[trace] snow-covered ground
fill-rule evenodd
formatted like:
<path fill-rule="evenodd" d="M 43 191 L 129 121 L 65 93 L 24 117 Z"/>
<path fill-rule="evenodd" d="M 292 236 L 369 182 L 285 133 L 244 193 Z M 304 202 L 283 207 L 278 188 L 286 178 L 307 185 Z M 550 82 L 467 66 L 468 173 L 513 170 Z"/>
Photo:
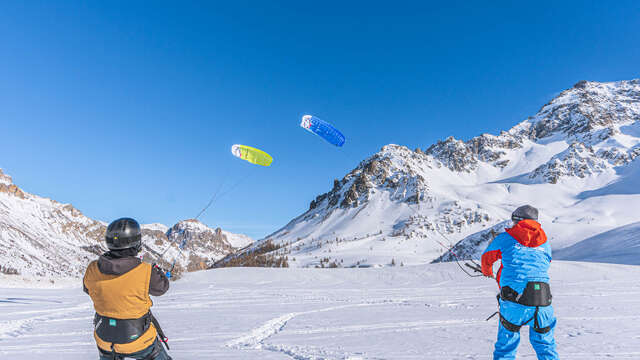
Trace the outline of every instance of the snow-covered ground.
<path fill-rule="evenodd" d="M 554 257 L 558 259 L 586 261 L 636 265 L 640 265 L 640 222 L 636 222 L 589 238 L 567 248 L 554 252 Z"/>
<path fill-rule="evenodd" d="M 230 268 L 192 273 L 174 285 L 168 294 L 155 300 L 154 311 L 170 338 L 171 352 L 175 359 L 490 359 L 498 320 L 484 321 L 496 308 L 496 286 L 492 279 L 467 277 L 452 263 L 426 265 L 361 269 L 299 269 Z M 640 359 L 640 335 L 638 328 L 640 301 L 640 266 L 553 261 L 551 269 L 554 304 L 559 319 L 556 337 L 562 359 Z M 29 284 L 29 288 L 17 288 L 0 277 L 0 359 L 59 359 L 71 360 L 97 358 L 90 325 L 93 313 L 89 299 L 77 286 L 59 289 L 33 288 L 40 285 Z M 526 339 L 521 345 L 519 359 L 536 358 Z M 523 339 L 527 338 L 528 329 L 523 329 Z M 55 286 L 70 286 L 59 282 Z"/>

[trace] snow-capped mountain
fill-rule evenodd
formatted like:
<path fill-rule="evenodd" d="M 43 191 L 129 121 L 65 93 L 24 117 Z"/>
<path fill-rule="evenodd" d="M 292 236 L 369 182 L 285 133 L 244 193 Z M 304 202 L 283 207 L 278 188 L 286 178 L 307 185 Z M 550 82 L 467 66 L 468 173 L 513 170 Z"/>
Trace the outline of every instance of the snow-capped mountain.
<path fill-rule="evenodd" d="M 77 277 L 82 275 L 88 263 L 106 250 L 103 239 L 107 224 L 88 218 L 70 204 L 62 204 L 56 201 L 27 193 L 14 184 L 11 178 L 0 170 L 0 272 L 7 274 L 17 274 L 28 277 Z M 144 255 L 147 261 L 156 262 L 167 268 L 175 257 L 177 259 L 174 273 L 178 276 L 185 270 L 190 271 L 206 268 L 208 264 L 252 242 L 251 238 L 217 229 L 212 229 L 194 219 L 180 222 L 171 228 L 161 224 L 142 225 L 143 233 Z M 178 249 L 185 239 L 189 240 L 184 243 L 182 251 Z"/>
<path fill-rule="evenodd" d="M 431 146 L 424 152 L 390 144 L 361 163 L 341 180 L 334 180 L 333 189 L 311 201 L 309 210 L 247 251 L 267 241 L 280 247 L 279 252 L 288 255 L 290 266 L 348 266 L 431 262 L 443 256 L 446 248 L 459 242 L 456 250 L 468 256 L 476 255 L 495 234 L 503 230 L 514 208 L 525 203 L 540 208 L 541 220 L 555 250 L 568 247 L 584 239 L 640 220 L 640 195 L 639 159 L 640 151 L 640 80 L 605 83 L 581 81 L 543 106 L 537 114 L 498 135 L 484 134 L 463 142 L 452 137 Z"/>

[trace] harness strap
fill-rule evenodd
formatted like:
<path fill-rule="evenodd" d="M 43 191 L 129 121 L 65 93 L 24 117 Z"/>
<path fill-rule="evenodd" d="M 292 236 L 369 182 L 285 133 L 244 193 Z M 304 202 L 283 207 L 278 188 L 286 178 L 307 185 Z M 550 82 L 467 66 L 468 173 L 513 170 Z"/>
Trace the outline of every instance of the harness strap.
<path fill-rule="evenodd" d="M 158 321 L 155 317 L 151 312 L 149 312 L 151 320 L 151 321 L 156 329 L 157 332 L 162 343 L 163 343 L 167 350 L 171 350 L 168 344 L 168 339 L 165 335 Z"/>
<path fill-rule="evenodd" d="M 500 315 L 500 321 L 503 326 L 504 327 L 508 330 L 512 332 L 519 332 L 522 325 L 517 325 L 510 322 L 503 317 L 501 313 Z"/>
<path fill-rule="evenodd" d="M 111 355 L 113 360 L 120 360 L 122 359 L 118 356 L 116 354 L 114 347 L 114 343 L 112 343 L 111 346 Z"/>
<path fill-rule="evenodd" d="M 537 332 L 538 333 L 544 334 L 549 332 L 551 330 L 551 326 L 546 326 L 548 327 L 541 328 L 539 323 L 538 318 L 539 307 L 536 307 L 536 309 L 534 315 L 534 325 L 533 330 Z"/>
<path fill-rule="evenodd" d="M 533 320 L 534 322 L 533 327 L 532 327 L 535 332 L 543 334 L 547 333 L 551 330 L 551 326 L 546 326 L 548 327 L 541 328 L 538 320 L 539 307 L 536 307 L 533 317 L 521 325 L 517 325 L 510 322 L 500 314 L 500 320 L 502 325 L 508 330 L 512 332 L 519 332 L 521 327 L 528 324 Z"/>
<path fill-rule="evenodd" d="M 495 312 L 486 319 L 485 321 L 489 321 L 491 319 L 496 315 L 499 314 L 499 311 L 497 311 Z"/>
<path fill-rule="evenodd" d="M 159 345 L 157 341 L 154 343 L 152 352 L 141 360 L 154 360 L 161 352 L 161 345 Z"/>

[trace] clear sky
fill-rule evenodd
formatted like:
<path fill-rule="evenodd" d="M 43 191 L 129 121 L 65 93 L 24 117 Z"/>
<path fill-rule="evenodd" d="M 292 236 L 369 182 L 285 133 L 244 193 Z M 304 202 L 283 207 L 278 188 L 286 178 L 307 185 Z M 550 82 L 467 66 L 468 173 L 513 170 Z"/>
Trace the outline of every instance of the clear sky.
<path fill-rule="evenodd" d="M 195 216 L 219 187 L 225 193 L 202 218 L 204 223 L 259 238 L 279 228 L 307 209 L 314 196 L 330 190 L 334 178 L 341 178 L 360 161 L 388 143 L 424 148 L 451 135 L 464 140 L 484 132 L 497 133 L 530 116 L 559 92 L 580 80 L 613 81 L 640 77 L 640 1 L 569 1 L 501 2 L 251 1 L 15 1 L 4 3 L 0 15 L 0 165 L 24 190 L 72 204 L 89 216 L 107 222 L 121 215 L 168 225 Z M 348 137 L 343 150 L 328 145 L 299 127 L 300 117 L 308 112 L 333 123 Z M 257 146 L 276 158 L 271 168 L 252 166 L 231 156 L 230 147 L 236 143 Z"/>

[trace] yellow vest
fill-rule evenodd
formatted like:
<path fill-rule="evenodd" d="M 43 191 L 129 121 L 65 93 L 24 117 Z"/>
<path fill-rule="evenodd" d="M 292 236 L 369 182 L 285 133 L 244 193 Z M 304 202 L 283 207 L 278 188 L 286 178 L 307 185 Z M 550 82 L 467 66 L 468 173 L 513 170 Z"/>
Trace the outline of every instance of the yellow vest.
<path fill-rule="evenodd" d="M 149 286 L 152 268 L 150 264 L 142 263 L 125 274 L 119 275 L 104 274 L 99 270 L 97 261 L 93 261 L 88 267 L 84 279 L 84 284 L 94 304 L 95 311 L 102 316 L 117 319 L 139 319 L 148 313 L 152 305 L 149 295 Z M 152 345 L 156 338 L 157 334 L 155 327 L 151 324 L 148 330 L 141 336 L 133 342 L 125 344 L 114 344 L 104 341 L 94 332 L 94 337 L 99 347 L 107 352 L 113 350 L 121 354 L 130 354 L 143 350 Z"/>

